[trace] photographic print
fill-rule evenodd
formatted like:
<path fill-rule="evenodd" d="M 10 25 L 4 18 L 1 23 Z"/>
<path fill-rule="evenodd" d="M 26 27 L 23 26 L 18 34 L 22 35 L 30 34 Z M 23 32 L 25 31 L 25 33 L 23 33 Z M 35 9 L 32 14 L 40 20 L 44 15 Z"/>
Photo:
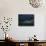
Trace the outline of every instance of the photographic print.
<path fill-rule="evenodd" d="M 32 14 L 19 14 L 18 17 L 18 25 L 21 26 L 34 26 L 34 15 Z"/>

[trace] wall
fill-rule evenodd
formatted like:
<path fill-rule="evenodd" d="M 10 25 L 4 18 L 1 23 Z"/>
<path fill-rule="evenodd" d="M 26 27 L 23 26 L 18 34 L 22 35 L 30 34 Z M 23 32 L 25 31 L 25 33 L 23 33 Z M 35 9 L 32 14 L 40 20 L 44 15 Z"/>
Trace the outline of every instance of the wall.
<path fill-rule="evenodd" d="M 44 37 L 46 40 L 46 15 L 44 21 L 45 21 L 44 28 L 45 26 L 44 31 Z"/>
<path fill-rule="evenodd" d="M 36 34 L 38 39 L 40 40 L 44 40 L 45 38 L 44 34 L 45 35 L 46 34 L 44 30 L 45 30 L 44 26 L 45 28 L 45 20 L 44 22 L 45 18 L 46 12 L 45 14 L 46 10 L 45 6 L 46 8 L 46 6 L 43 5 L 43 7 L 35 8 L 34 8 L 31 6 L 30 5 L 28 0 L 0 0 L 0 18 L 5 16 L 8 17 L 13 17 L 13 20 L 12 25 L 10 31 L 7 32 L 11 34 L 9 35 L 11 35 L 18 40 L 26 40 L 30 38 L 28 37 L 32 37 L 35 33 Z M 35 26 L 29 27 L 19 27 L 18 24 L 18 14 L 34 14 L 35 18 Z M 2 33 L 5 34 L 1 31 L 0 30 L 0 35 L 2 35 Z M 4 37 L 0 36 L 0 39 L 4 39 Z"/>

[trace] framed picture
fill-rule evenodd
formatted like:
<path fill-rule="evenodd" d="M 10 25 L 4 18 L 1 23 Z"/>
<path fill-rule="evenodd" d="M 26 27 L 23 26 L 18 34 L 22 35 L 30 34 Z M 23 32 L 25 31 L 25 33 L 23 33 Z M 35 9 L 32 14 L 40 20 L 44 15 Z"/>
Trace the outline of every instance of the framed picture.
<path fill-rule="evenodd" d="M 18 14 L 18 25 L 21 26 L 34 26 L 34 14 Z"/>

